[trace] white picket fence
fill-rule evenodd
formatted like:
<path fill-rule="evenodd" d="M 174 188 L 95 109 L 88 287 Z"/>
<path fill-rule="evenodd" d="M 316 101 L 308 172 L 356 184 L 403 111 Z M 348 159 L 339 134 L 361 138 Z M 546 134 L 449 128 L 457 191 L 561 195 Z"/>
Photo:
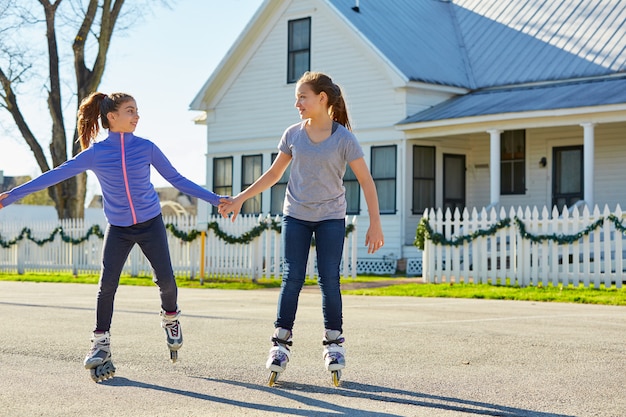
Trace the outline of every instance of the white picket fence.
<path fill-rule="evenodd" d="M 164 217 L 164 222 L 172 224 L 176 231 L 187 233 L 204 232 L 191 241 L 177 237 L 168 229 L 168 240 L 175 276 L 203 279 L 222 277 L 231 277 L 247 279 L 272 278 L 280 279 L 281 270 L 281 237 L 277 231 L 267 228 L 249 243 L 228 243 L 217 235 L 213 229 L 207 228 L 207 224 L 217 222 L 219 230 L 232 238 L 238 238 L 263 224 L 271 224 L 272 220 L 280 225 L 280 217 L 241 216 L 234 222 L 215 215 L 207 223 L 199 224 L 194 216 Z M 0 247 L 0 273 L 71 273 L 76 274 L 99 273 L 103 240 L 93 233 L 85 242 L 75 243 L 95 225 L 86 223 L 81 219 L 34 222 L 28 225 L 5 221 L 0 223 L 0 241 L 5 247 Z M 356 278 L 357 247 L 356 242 L 356 217 L 345 221 L 354 228 L 345 239 L 341 273 L 344 278 Z M 152 269 L 139 247 L 134 246 L 122 272 L 134 276 L 152 276 Z M 315 278 L 317 274 L 315 248 L 311 247 L 307 272 L 309 278 Z M 71 240 L 65 243 L 58 232 L 50 242 L 43 243 L 59 225 Z M 29 229 L 31 238 L 18 238 L 25 227 Z M 97 224 L 104 233 L 106 224 Z"/>
<path fill-rule="evenodd" d="M 577 207 L 559 213 L 555 208 L 551 212 L 545 207 L 541 212 L 536 208 L 511 208 L 507 216 L 505 209 L 476 212 L 440 210 L 425 212 L 424 216 L 434 235 L 425 240 L 423 259 L 423 276 L 426 282 L 468 282 L 526 286 L 569 285 L 588 287 L 592 285 L 596 288 L 601 286 L 621 288 L 626 278 L 626 248 L 623 224 L 624 215 L 619 206 L 612 214 L 606 206 L 602 212 L 597 206 L 591 211 L 585 206 L 580 212 Z"/>

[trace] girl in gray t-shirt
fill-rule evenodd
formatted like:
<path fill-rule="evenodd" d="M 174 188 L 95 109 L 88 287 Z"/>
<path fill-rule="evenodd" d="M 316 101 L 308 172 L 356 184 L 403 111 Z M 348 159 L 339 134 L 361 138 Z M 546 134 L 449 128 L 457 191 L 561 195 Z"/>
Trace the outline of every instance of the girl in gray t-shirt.
<path fill-rule="evenodd" d="M 290 350 L 299 294 L 304 284 L 311 240 L 315 237 L 318 269 L 325 329 L 323 338 L 325 366 L 333 375 L 333 382 L 338 386 L 341 371 L 345 366 L 345 358 L 340 281 L 340 268 L 345 232 L 346 201 L 343 180 L 347 163 L 351 167 L 363 191 L 368 208 L 370 222 L 365 241 L 369 253 L 374 253 L 383 246 L 384 240 L 375 185 L 364 159 L 362 150 L 351 129 L 341 89 L 327 75 L 317 72 L 306 72 L 296 84 L 295 105 L 303 121 L 286 129 L 278 145 L 279 153 L 272 166 L 249 187 L 233 198 L 220 200 L 219 212 L 225 217 L 232 212 L 234 221 L 245 201 L 274 185 L 292 163 L 284 201 L 282 230 L 283 248 L 283 275 L 270 354 L 266 366 L 271 372 L 269 382 L 270 387 L 285 369 L 290 356 Z"/>

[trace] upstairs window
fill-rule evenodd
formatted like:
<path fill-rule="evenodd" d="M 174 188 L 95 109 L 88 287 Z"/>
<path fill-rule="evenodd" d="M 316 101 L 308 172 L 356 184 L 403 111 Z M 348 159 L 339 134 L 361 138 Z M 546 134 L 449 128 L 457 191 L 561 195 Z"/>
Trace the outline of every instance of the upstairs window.
<path fill-rule="evenodd" d="M 295 83 L 305 72 L 310 70 L 311 27 L 311 18 L 305 18 L 301 19 L 288 21 L 288 58 L 287 83 Z"/>
<path fill-rule="evenodd" d="M 504 131 L 501 136 L 501 195 L 506 195 L 525 194 L 525 130 L 513 130 L 511 131 Z"/>
<path fill-rule="evenodd" d="M 242 191 L 246 189 L 260 177 L 263 171 L 262 162 L 262 155 L 244 155 L 242 158 L 242 182 L 241 187 Z M 260 193 L 255 196 L 245 201 L 243 205 L 242 204 L 241 214 L 260 214 L 262 207 L 262 193 Z"/>

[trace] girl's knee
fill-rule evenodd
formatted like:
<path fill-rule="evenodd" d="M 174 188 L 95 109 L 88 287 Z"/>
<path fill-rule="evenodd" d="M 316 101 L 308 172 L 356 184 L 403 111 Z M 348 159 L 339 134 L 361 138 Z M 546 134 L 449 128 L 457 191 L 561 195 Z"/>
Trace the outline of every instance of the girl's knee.
<path fill-rule="evenodd" d="M 166 293 L 173 292 L 177 291 L 177 286 L 175 278 L 172 274 L 165 277 L 161 276 L 155 276 L 153 280 L 156 285 L 160 288 L 161 293 Z"/>

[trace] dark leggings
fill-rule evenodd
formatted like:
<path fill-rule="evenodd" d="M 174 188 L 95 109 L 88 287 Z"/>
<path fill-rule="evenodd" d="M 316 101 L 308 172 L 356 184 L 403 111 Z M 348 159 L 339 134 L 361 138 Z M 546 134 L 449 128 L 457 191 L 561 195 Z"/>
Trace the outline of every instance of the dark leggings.
<path fill-rule="evenodd" d="M 167 240 L 167 235 L 162 216 L 159 215 L 153 219 L 127 227 L 108 225 L 105 233 L 103 251 L 101 272 L 97 299 L 95 331 L 106 331 L 110 330 L 115 295 L 124 265 L 133 246 L 137 243 L 151 265 L 154 275 L 154 281 L 160 290 L 161 308 L 166 311 L 177 311 L 177 287 L 173 272 Z"/>

